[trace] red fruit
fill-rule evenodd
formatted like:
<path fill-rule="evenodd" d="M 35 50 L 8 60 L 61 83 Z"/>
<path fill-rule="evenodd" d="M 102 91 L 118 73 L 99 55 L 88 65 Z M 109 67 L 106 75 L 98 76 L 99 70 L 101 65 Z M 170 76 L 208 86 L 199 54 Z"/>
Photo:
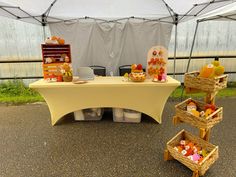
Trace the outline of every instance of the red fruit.
<path fill-rule="evenodd" d="M 138 70 L 142 70 L 142 65 L 140 64 L 138 64 L 136 68 Z"/>
<path fill-rule="evenodd" d="M 158 75 L 158 80 L 161 81 L 162 79 L 162 75 Z"/>
<path fill-rule="evenodd" d="M 63 78 L 62 80 L 62 75 L 58 75 L 57 78 L 57 82 L 62 82 Z"/>
<path fill-rule="evenodd" d="M 154 62 L 154 58 L 151 58 L 151 63 L 153 63 Z"/>
<path fill-rule="evenodd" d="M 153 61 L 153 65 L 156 65 L 156 61 L 157 63 L 156 59 L 156 57 Z"/>
<path fill-rule="evenodd" d="M 160 74 L 164 74 L 165 71 L 163 67 L 161 67 L 160 70 Z"/>

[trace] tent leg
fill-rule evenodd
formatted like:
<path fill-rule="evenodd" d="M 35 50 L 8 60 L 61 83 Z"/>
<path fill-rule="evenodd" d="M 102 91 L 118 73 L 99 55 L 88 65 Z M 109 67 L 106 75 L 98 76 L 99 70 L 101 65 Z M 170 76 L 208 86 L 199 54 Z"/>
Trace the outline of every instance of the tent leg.
<path fill-rule="evenodd" d="M 177 26 L 177 22 L 175 25 L 175 38 L 174 51 L 174 65 L 173 76 L 175 79 L 176 69 L 176 59 L 177 45 L 177 28 L 178 30 Z"/>
<path fill-rule="evenodd" d="M 198 20 L 195 28 L 195 30 L 193 40 L 190 52 L 190 54 L 187 66 L 186 72 L 188 72 L 189 68 L 192 55 L 193 49 L 194 46 L 197 33 L 199 22 Z"/>
<path fill-rule="evenodd" d="M 190 50 L 190 54 L 187 66 L 186 73 L 189 71 L 189 68 L 192 55 L 193 49 L 194 46 L 197 33 L 199 22 L 198 20 L 195 28 L 195 30 L 194 35 L 191 48 Z M 183 98 L 184 86 L 182 86 L 181 100 L 181 102 Z"/>
<path fill-rule="evenodd" d="M 46 35 L 45 26 L 43 26 L 43 41 L 46 40 Z"/>

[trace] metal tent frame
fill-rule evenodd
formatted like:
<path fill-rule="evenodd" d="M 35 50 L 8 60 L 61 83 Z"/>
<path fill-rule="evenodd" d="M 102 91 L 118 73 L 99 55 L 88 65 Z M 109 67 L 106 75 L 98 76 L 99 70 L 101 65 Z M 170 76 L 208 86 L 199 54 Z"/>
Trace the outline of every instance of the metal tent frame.
<path fill-rule="evenodd" d="M 195 30 L 192 43 L 191 47 L 190 52 L 189 58 L 186 71 L 187 73 L 189 70 L 189 68 L 192 57 L 193 50 L 197 34 L 198 28 L 199 28 L 199 24 L 203 22 L 217 20 L 221 19 L 225 19 L 233 21 L 236 21 L 236 13 L 232 14 L 223 16 L 225 15 L 217 15 L 216 17 L 209 19 L 206 18 L 198 20 L 197 21 L 195 28 Z"/>
<path fill-rule="evenodd" d="M 57 18 L 53 17 L 50 16 L 50 12 L 54 5 L 54 4 L 59 2 L 59 0 L 53 0 L 53 1 L 44 13 L 41 15 L 34 16 L 22 9 L 22 8 L 15 6 L 0 5 L 0 10 L 2 10 L 9 14 L 14 18 L 18 20 L 25 20 L 30 18 L 33 19 L 36 24 L 38 24 L 42 25 L 44 33 L 44 38 L 46 37 L 45 30 L 45 26 L 50 23 L 69 22 L 77 21 L 83 19 L 89 19 L 101 21 L 107 23 L 117 23 L 122 20 L 132 19 L 136 19 L 150 21 L 157 21 L 163 23 L 169 23 L 175 25 L 174 54 L 173 76 L 175 79 L 176 69 L 176 65 L 177 45 L 177 41 L 178 23 L 185 21 L 186 19 L 195 17 L 199 15 L 200 15 L 214 4 L 218 3 L 227 2 L 231 3 L 235 0 L 212 0 L 206 3 L 204 3 L 194 4 L 192 8 L 184 14 L 179 14 L 175 13 L 171 7 L 163 0 L 162 1 L 165 5 L 169 13 L 169 16 L 164 17 L 156 19 L 149 19 L 145 18 L 135 17 L 134 16 L 120 19 L 108 20 L 104 19 L 100 19 L 86 16 L 83 18 L 79 18 L 67 20 Z M 187 70 L 188 70 L 189 64 L 191 60 L 192 50 L 193 50 L 194 42 L 193 42 L 190 53 L 190 58 L 189 58 Z M 12 10 L 18 11 L 18 13 L 22 15 L 21 16 L 17 15 L 12 12 Z M 196 32 L 197 34 L 198 22 L 195 30 L 194 39 L 195 42 Z M 52 22 L 49 22 L 49 18 L 50 20 Z"/>

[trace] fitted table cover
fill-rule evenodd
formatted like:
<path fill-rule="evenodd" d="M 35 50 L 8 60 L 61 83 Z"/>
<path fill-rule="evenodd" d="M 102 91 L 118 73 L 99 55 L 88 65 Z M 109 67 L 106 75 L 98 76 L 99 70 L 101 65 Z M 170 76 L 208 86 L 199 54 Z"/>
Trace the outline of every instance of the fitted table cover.
<path fill-rule="evenodd" d="M 46 102 L 49 108 L 51 115 L 51 122 L 53 126 L 65 115 L 71 112 L 84 109 L 91 108 L 107 107 L 124 108 L 139 111 L 146 114 L 151 117 L 159 123 L 163 122 L 162 121 L 162 113 L 166 102 L 173 90 L 180 85 L 180 82 L 168 76 L 167 78 L 167 82 L 163 83 L 153 82 L 149 79 L 148 79 L 143 82 L 133 82 L 129 81 L 127 82 L 123 81 L 124 77 L 95 77 L 95 79 L 83 84 L 75 84 L 71 82 L 56 82 L 48 83 L 42 79 L 30 84 L 29 87 L 38 91 L 42 95 Z"/>

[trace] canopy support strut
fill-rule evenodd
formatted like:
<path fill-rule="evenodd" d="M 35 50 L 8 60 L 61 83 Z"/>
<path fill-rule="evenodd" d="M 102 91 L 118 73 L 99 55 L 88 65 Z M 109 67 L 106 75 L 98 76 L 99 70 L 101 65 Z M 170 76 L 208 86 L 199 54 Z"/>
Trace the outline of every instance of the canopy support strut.
<path fill-rule="evenodd" d="M 195 28 L 195 30 L 192 44 L 190 51 L 189 59 L 188 62 L 186 72 L 186 74 L 189 70 L 190 63 L 192 55 L 195 42 L 198 28 L 199 24 L 199 22 L 198 20 Z"/>
<path fill-rule="evenodd" d="M 177 29 L 178 31 L 177 25 L 178 27 L 178 14 L 175 14 L 175 36 L 174 51 L 174 65 L 173 76 L 175 79 L 176 67 L 176 61 L 177 47 L 177 31 L 178 33 Z"/>
<path fill-rule="evenodd" d="M 185 74 L 186 73 L 189 71 L 189 68 L 192 56 L 194 46 L 195 42 L 198 29 L 199 24 L 199 20 L 197 20 L 197 24 L 196 25 L 194 34 L 192 44 L 190 51 L 189 59 L 188 62 L 186 70 Z M 181 98 L 181 102 L 183 98 L 184 86 L 182 88 Z"/>
<path fill-rule="evenodd" d="M 58 0 L 54 0 L 50 5 L 46 11 L 44 13 L 46 17 L 47 19 L 48 17 L 52 7 L 57 1 Z"/>

